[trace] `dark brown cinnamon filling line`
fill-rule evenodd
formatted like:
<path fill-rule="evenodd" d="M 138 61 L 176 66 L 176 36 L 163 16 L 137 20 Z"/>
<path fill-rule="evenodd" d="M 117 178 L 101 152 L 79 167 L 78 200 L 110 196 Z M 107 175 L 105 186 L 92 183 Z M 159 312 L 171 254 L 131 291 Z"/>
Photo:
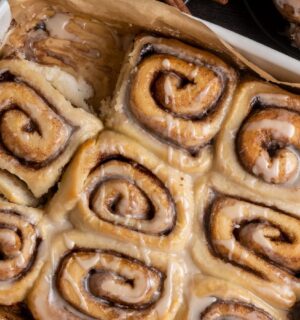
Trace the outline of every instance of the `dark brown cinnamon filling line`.
<path fill-rule="evenodd" d="M 36 261 L 39 249 L 40 246 L 43 240 L 40 236 L 37 236 L 33 254 L 27 266 L 16 276 L 12 278 L 6 279 L 12 281 L 17 281 L 25 277 L 27 273 L 29 273 L 33 267 Z M 0 224 L 0 230 L 2 229 L 6 229 L 14 231 L 19 237 L 21 241 L 21 242 L 23 246 L 23 240 L 25 235 L 19 229 L 12 225 L 8 224 Z M 36 226 L 30 223 L 24 219 L 23 215 L 17 212 L 9 210 L 0 210 L 0 212 L 16 216 L 28 223 L 32 226 L 34 230 L 36 230 Z M 0 251 L 0 261 L 4 261 L 9 258 L 4 253 Z M 22 251 L 22 246 L 21 249 Z"/>
<path fill-rule="evenodd" d="M 113 250 L 107 250 L 84 248 L 77 247 L 72 250 L 65 253 L 60 262 L 54 277 L 54 281 L 59 293 L 64 299 L 61 289 L 60 279 L 62 276 L 63 271 L 70 257 L 79 253 L 83 253 L 108 254 L 113 255 L 119 258 L 125 259 L 130 262 L 141 266 L 146 269 L 154 273 L 158 276 L 160 280 L 160 284 L 156 294 L 155 294 L 150 302 L 145 304 L 140 304 L 124 303 L 124 301 L 116 300 L 111 300 L 104 296 L 95 296 L 91 291 L 91 281 L 94 274 L 100 273 L 107 273 L 112 272 L 106 269 L 100 270 L 96 270 L 92 268 L 87 271 L 87 276 L 81 281 L 83 281 L 82 285 L 85 290 L 90 296 L 91 298 L 108 307 L 122 309 L 120 310 L 135 311 L 143 311 L 147 310 L 152 309 L 161 297 L 164 290 L 164 282 L 167 276 L 166 277 L 165 273 L 154 267 L 147 265 L 143 262 L 130 256 L 117 252 Z M 125 283 L 133 287 L 134 287 L 134 279 L 125 279 L 125 277 L 121 275 L 117 275 L 123 279 Z M 76 309 L 76 304 L 71 306 Z"/>
<path fill-rule="evenodd" d="M 236 300 L 224 300 L 218 299 L 206 308 L 200 315 L 200 320 L 204 320 L 215 319 L 221 320 L 225 319 L 236 320 L 248 319 L 248 316 L 253 317 L 253 313 L 255 313 L 259 320 L 275 320 L 271 315 L 262 309 L 255 306 L 255 305 Z"/>
<path fill-rule="evenodd" d="M 64 124 L 70 128 L 70 133 L 67 141 L 58 151 L 45 161 L 37 162 L 29 161 L 19 157 L 15 156 L 5 145 L 0 138 L 0 145 L 5 152 L 10 156 L 16 159 L 23 166 L 32 168 L 38 170 L 43 168 L 50 164 L 54 161 L 63 153 L 65 148 L 68 144 L 71 138 L 74 133 L 79 128 L 72 124 L 60 114 L 54 106 L 50 102 L 46 100 L 42 93 L 31 85 L 14 75 L 8 71 L 4 71 L 0 76 L 0 83 L 7 82 L 13 82 L 23 84 L 27 87 L 34 91 L 37 96 L 41 98 L 44 103 L 58 115 L 60 119 Z M 30 121 L 30 126 L 22 129 L 26 132 L 32 132 L 36 131 L 42 137 L 41 131 L 38 124 L 31 120 Z M 29 115 L 16 105 L 10 105 L 0 112 L 0 119 L 2 119 L 3 114 L 13 109 L 23 112 L 29 119 Z"/>
<path fill-rule="evenodd" d="M 34 319 L 29 309 L 25 303 L 23 302 L 9 306 L 0 305 L 0 318 L 4 320 L 34 320 Z"/>
<path fill-rule="evenodd" d="M 154 77 L 153 82 L 151 88 L 151 93 L 159 108 L 176 118 L 180 118 L 197 122 L 205 121 L 205 118 L 209 116 L 213 116 L 218 109 L 218 105 L 222 103 L 225 98 L 226 93 L 228 85 L 228 79 L 226 74 L 218 66 L 210 65 L 204 63 L 200 65 L 204 66 L 213 72 L 220 80 L 222 84 L 221 94 L 207 110 L 197 115 L 187 115 L 189 114 L 183 116 L 166 108 L 160 104 L 156 98 L 154 90 L 156 80 L 159 75 L 159 73 Z M 200 145 L 194 148 L 186 148 L 181 145 L 175 141 L 155 132 L 152 128 L 146 126 L 142 128 L 144 128 L 148 133 L 165 142 L 179 149 L 185 150 L 193 157 L 197 157 L 203 148 L 207 146 L 212 144 L 213 139 L 206 143 Z M 171 54 L 159 48 L 159 44 L 153 44 L 149 43 L 144 45 L 140 53 L 140 58 L 136 66 L 137 68 L 144 59 L 150 56 L 157 54 L 167 54 L 172 55 L 176 58 L 175 54 Z M 125 109 L 128 114 L 135 119 L 138 124 L 138 121 L 131 110 L 131 105 L 129 96 L 131 91 L 131 85 L 129 84 L 127 89 L 126 98 L 127 104 L 129 107 Z M 173 73 L 178 74 L 182 81 L 181 85 L 186 85 L 186 82 L 189 81 L 186 77 L 182 77 L 175 71 L 170 70 L 169 72 L 163 71 L 166 73 Z M 132 83 L 133 77 L 136 72 L 132 72 L 130 79 L 130 83 Z"/>
<path fill-rule="evenodd" d="M 232 196 L 224 194 L 221 194 L 214 190 L 214 195 L 210 202 L 206 207 L 203 219 L 204 231 L 206 238 L 209 250 L 213 256 L 223 261 L 257 276 L 264 280 L 269 280 L 265 275 L 259 272 L 228 258 L 223 255 L 219 253 L 215 246 L 211 237 L 211 231 L 212 227 L 211 222 L 211 216 L 213 207 L 215 202 L 219 199 L 226 197 L 240 201 L 246 202 L 255 205 L 270 209 L 281 213 L 288 216 L 295 217 L 275 207 L 270 207 L 263 204 L 239 197 Z M 283 265 L 276 262 L 272 260 L 267 256 L 253 250 L 249 247 L 242 245 L 239 240 L 239 235 L 245 226 L 255 223 L 263 224 L 274 227 L 280 231 L 280 240 L 276 238 L 276 241 L 282 241 L 288 243 L 292 243 L 293 239 L 287 233 L 282 230 L 280 225 L 276 225 L 272 224 L 268 221 L 264 221 L 263 219 L 247 220 L 245 220 L 239 223 L 240 228 L 233 228 L 233 236 L 236 241 L 247 250 L 250 251 L 259 257 L 275 267 L 280 269 L 288 273 L 298 279 L 299 278 L 300 270 L 296 272 L 289 269 Z"/>
<path fill-rule="evenodd" d="M 162 232 L 154 234 L 152 233 L 148 233 L 140 229 L 135 228 L 126 226 L 117 222 L 112 222 L 104 218 L 97 215 L 98 218 L 106 222 L 141 233 L 148 234 L 152 234 L 158 236 L 168 236 L 174 229 L 176 225 L 177 216 L 177 212 L 175 202 L 169 190 L 160 179 L 145 167 L 131 159 L 120 155 L 102 155 L 102 157 L 91 173 L 102 165 L 110 161 L 115 160 L 125 163 L 130 164 L 134 169 L 139 171 L 149 177 L 152 181 L 158 185 L 161 190 L 165 193 L 172 207 L 173 215 L 173 221 L 171 226 L 167 229 Z M 135 183 L 130 181 L 145 197 L 149 206 L 149 211 L 143 220 L 152 220 L 155 216 L 155 208 L 150 199 L 147 195 L 145 191 L 140 189 Z M 95 194 L 100 186 L 108 180 L 103 180 L 105 181 L 100 181 L 90 193 L 88 199 L 89 197 L 89 208 L 93 213 L 93 201 Z M 110 209 L 113 214 L 117 214 L 113 210 L 117 204 L 116 202 L 121 200 L 121 198 L 115 200 Z"/>

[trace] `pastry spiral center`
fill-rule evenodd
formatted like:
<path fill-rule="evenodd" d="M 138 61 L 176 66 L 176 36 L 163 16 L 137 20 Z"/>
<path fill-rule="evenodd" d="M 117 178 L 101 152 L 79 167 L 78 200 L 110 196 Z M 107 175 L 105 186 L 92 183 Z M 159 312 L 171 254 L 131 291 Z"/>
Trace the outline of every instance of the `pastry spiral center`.
<path fill-rule="evenodd" d="M 141 189 L 140 189 L 134 184 L 129 181 L 118 179 L 112 179 L 102 183 L 95 192 L 91 202 L 94 212 L 98 212 L 98 208 L 104 207 L 111 211 L 110 212 L 119 216 L 143 220 L 150 220 L 153 216 L 153 207 L 148 197 L 144 193 Z"/>
<path fill-rule="evenodd" d="M 32 89 L 23 83 L 11 82 L 4 82 L 0 84 L 0 106 L 1 118 L 0 123 L 1 141 L 3 146 L 6 151 L 24 163 L 39 167 L 43 167 L 50 161 L 56 158 L 67 143 L 72 133 L 72 128 L 50 108 L 42 98 Z"/>
<path fill-rule="evenodd" d="M 141 262 L 130 257 L 122 255 L 112 251 L 103 251 L 79 250 L 67 254 L 60 265 L 57 282 L 59 291 L 65 300 L 84 313 L 97 319 L 99 318 L 105 308 L 109 309 L 113 306 L 129 312 L 136 310 L 144 310 L 149 308 L 157 302 L 162 294 L 164 275 L 157 269 L 147 266 Z"/>
<path fill-rule="evenodd" d="M 120 225 L 124 227 L 148 234 L 159 235 L 166 235 L 171 232 L 174 227 L 176 219 L 176 211 L 174 202 L 169 191 L 159 179 L 146 168 L 129 159 L 118 157 L 112 157 L 110 160 L 102 162 L 96 170 L 90 174 L 86 182 L 87 194 L 90 209 L 101 219 L 105 221 Z"/>
<path fill-rule="evenodd" d="M 180 60 L 176 64 L 176 69 L 180 71 L 173 71 L 171 70 L 160 72 L 152 84 L 152 94 L 158 105 L 173 113 L 176 117 L 188 119 L 200 119 L 206 111 L 218 100 L 222 92 L 222 88 L 220 80 L 212 71 L 203 67 L 199 67 L 195 65 L 191 65 L 186 62 Z M 184 71 L 184 74 L 178 73 Z M 180 65 L 184 63 L 182 67 Z"/>
<path fill-rule="evenodd" d="M 259 177 L 268 183 L 280 184 L 287 183 L 293 183 L 298 178 L 299 172 L 299 159 L 298 150 L 300 150 L 300 133 L 298 129 L 300 126 L 300 116 L 295 112 L 283 109 L 273 108 L 269 108 L 256 112 L 249 117 L 241 129 L 237 140 L 240 160 L 247 171 Z"/>
<path fill-rule="evenodd" d="M 0 281 L 11 280 L 19 276 L 28 270 L 32 262 L 35 257 L 35 253 L 37 249 L 37 234 L 34 226 L 25 220 L 19 215 L 14 212 L 0 212 Z"/>
<path fill-rule="evenodd" d="M 200 64 L 192 63 L 186 61 L 180 58 L 166 54 L 155 54 L 146 58 L 137 66 L 137 70 L 134 76 L 131 88 L 130 97 L 130 110 L 140 123 L 152 133 L 178 146 L 186 149 L 193 153 L 197 151 L 204 143 L 208 143 L 214 134 L 206 125 L 207 118 L 213 117 L 214 112 L 217 105 L 223 94 L 225 86 L 225 79 L 211 67 Z"/>

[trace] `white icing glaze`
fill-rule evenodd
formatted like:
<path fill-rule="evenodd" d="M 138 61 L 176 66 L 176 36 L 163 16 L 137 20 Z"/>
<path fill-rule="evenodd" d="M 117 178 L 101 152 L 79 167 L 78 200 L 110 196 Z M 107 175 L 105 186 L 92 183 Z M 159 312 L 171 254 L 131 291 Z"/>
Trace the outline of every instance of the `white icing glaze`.
<path fill-rule="evenodd" d="M 162 63 L 162 66 L 167 70 L 168 70 L 172 67 L 171 66 L 170 60 L 166 59 L 164 59 Z"/>
<path fill-rule="evenodd" d="M 107 186 L 104 182 L 100 189 L 95 193 L 94 202 L 94 208 L 101 208 L 101 216 L 106 217 L 111 221 L 130 227 L 133 227 L 139 230 L 143 230 L 154 233 L 166 230 L 170 226 L 173 224 L 174 214 L 173 208 L 170 206 L 166 208 L 165 204 L 169 202 L 166 194 L 158 191 L 156 183 L 154 184 L 145 176 L 139 178 L 139 180 L 135 182 L 140 189 L 145 191 L 155 209 L 155 216 L 150 220 L 134 218 L 134 215 L 123 215 L 113 214 L 106 205 L 107 197 L 111 190 Z M 129 182 L 135 179 L 135 168 L 132 166 L 121 166 L 117 163 L 112 162 L 101 167 L 100 171 L 88 185 L 92 189 L 97 185 L 98 181 L 122 177 L 122 181 L 125 178 Z M 118 193 L 122 195 L 122 200 L 118 202 L 118 208 L 123 212 L 139 212 L 139 210 L 142 198 L 138 201 L 130 194 L 127 183 L 117 185 L 114 185 L 113 190 L 114 194 Z"/>
<path fill-rule="evenodd" d="M 161 318 L 166 312 L 166 310 L 168 310 L 172 303 L 173 289 L 172 276 L 170 275 L 174 275 L 174 267 L 173 263 L 169 263 L 167 273 L 167 277 L 165 281 L 164 286 L 163 295 L 156 305 L 155 310 L 159 318 Z M 176 289 L 177 293 L 178 293 L 182 292 L 183 288 L 182 286 L 178 286 L 180 287 L 176 287 Z"/>
<path fill-rule="evenodd" d="M 4 229 L 0 231 L 0 241 L 1 245 L 5 247 L 7 245 L 13 246 L 16 245 L 17 241 L 16 235 L 12 230 Z"/>
<path fill-rule="evenodd" d="M 240 205 L 238 204 L 236 204 L 231 206 L 227 206 L 223 208 L 222 209 L 222 213 L 232 220 L 239 220 L 243 218 L 243 212 L 244 208 Z"/>
<path fill-rule="evenodd" d="M 134 287 L 127 285 L 121 285 L 113 279 L 104 279 L 101 285 L 102 290 L 107 292 L 111 292 L 122 300 L 133 304 L 142 302 L 146 298 L 149 291 L 152 285 L 151 279 L 145 279 L 145 274 L 138 270 L 129 269 L 123 268 L 122 271 L 123 272 L 130 275 L 130 278 L 134 279 Z"/>
<path fill-rule="evenodd" d="M 217 301 L 217 298 L 209 296 L 207 297 L 197 297 L 194 295 L 193 294 L 190 300 L 189 307 L 188 319 L 186 320 L 199 320 L 200 318 L 200 314 L 208 307 L 212 304 Z"/>
<path fill-rule="evenodd" d="M 191 79 L 195 79 L 197 77 L 199 70 L 199 69 L 197 66 L 191 73 L 190 75 Z"/>
<path fill-rule="evenodd" d="M 75 242 L 69 238 L 68 237 L 66 234 L 63 234 L 64 240 L 66 247 L 70 250 L 74 248 L 75 244 Z"/>
<path fill-rule="evenodd" d="M 217 81 L 218 83 L 218 79 L 217 78 L 213 78 L 215 79 L 211 80 L 199 94 L 195 99 L 195 103 L 198 103 L 202 101 L 202 99 L 206 97 L 210 91 L 212 87 L 213 86 L 214 86 Z"/>
<path fill-rule="evenodd" d="M 272 284 L 271 285 L 271 282 L 269 286 L 259 286 L 256 288 L 261 294 L 274 295 L 279 299 L 285 303 L 288 304 L 291 300 L 295 298 L 295 295 L 291 288 L 291 287 L 288 286 Z"/>
<path fill-rule="evenodd" d="M 284 184 L 284 186 L 289 187 L 299 187 L 300 183 L 300 154 L 298 150 L 292 146 L 288 146 L 286 149 L 290 151 L 296 157 L 298 166 L 296 172 L 295 170 L 295 174 L 291 177 L 291 179 Z M 291 161 L 287 161 L 286 164 L 286 172 L 288 172 L 292 171 L 293 167 Z"/>
<path fill-rule="evenodd" d="M 100 255 L 99 254 L 95 254 L 92 258 L 88 259 L 84 259 L 77 257 L 76 256 L 76 261 L 85 271 L 89 271 L 92 267 L 96 265 L 100 259 Z"/>
<path fill-rule="evenodd" d="M 292 138 L 294 135 L 296 130 L 293 124 L 289 123 L 288 121 L 275 119 L 264 119 L 259 121 L 252 123 L 248 125 L 246 130 L 250 130 L 249 131 L 253 130 L 266 129 L 273 130 L 272 132 L 274 136 L 275 140 L 277 138 L 285 137 Z"/>
<path fill-rule="evenodd" d="M 289 96 L 282 94 L 272 94 L 264 93 L 258 95 L 259 100 L 263 105 L 274 106 L 279 106 L 283 107 L 287 105 L 288 104 L 290 99 Z"/>
<path fill-rule="evenodd" d="M 272 246 L 269 240 L 265 237 L 264 233 L 263 226 L 259 226 L 253 231 L 252 236 L 252 238 L 254 242 L 255 242 L 263 248 L 268 250 L 272 250 Z"/>
<path fill-rule="evenodd" d="M 76 35 L 73 34 L 69 32 L 66 28 L 70 21 L 70 16 L 66 14 L 60 13 L 56 13 L 56 14 L 45 22 L 46 26 L 47 29 L 50 34 L 50 36 L 61 39 L 72 41 L 79 41 Z"/>
<path fill-rule="evenodd" d="M 89 310 L 88 307 L 87 303 L 86 303 L 84 295 L 82 295 L 81 291 L 76 282 L 70 274 L 65 270 L 64 271 L 63 278 L 69 282 L 69 283 L 72 287 L 74 291 L 77 295 L 79 299 L 81 307 L 87 311 Z"/>
<path fill-rule="evenodd" d="M 171 81 L 169 77 L 166 77 L 164 84 L 165 100 L 165 102 L 166 104 L 173 103 L 174 99 L 174 94 L 172 85 Z M 172 120 L 173 122 L 173 119 Z"/>
<path fill-rule="evenodd" d="M 257 158 L 252 170 L 255 175 L 259 175 L 261 174 L 266 181 L 270 183 L 273 179 L 278 177 L 279 173 L 280 163 L 278 158 L 276 158 L 270 163 L 269 157 L 266 152 L 262 152 L 258 158 Z"/>
<path fill-rule="evenodd" d="M 216 240 L 214 240 L 214 243 L 218 245 L 220 245 L 224 247 L 229 251 L 228 258 L 230 260 L 232 260 L 232 258 L 236 244 L 236 240 L 232 238 L 233 239 Z"/>

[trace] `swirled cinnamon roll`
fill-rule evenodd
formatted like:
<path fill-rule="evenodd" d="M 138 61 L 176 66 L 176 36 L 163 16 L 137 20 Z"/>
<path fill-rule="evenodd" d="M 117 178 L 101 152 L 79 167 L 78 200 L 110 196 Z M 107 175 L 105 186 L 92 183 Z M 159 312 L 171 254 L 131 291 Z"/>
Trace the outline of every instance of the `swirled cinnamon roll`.
<path fill-rule="evenodd" d="M 187 293 L 187 298 L 188 302 L 183 316 L 177 319 L 198 320 L 228 319 L 245 320 L 285 320 L 286 316 L 285 312 L 275 310 L 250 292 L 246 290 L 229 283 L 222 280 L 208 277 L 196 276 L 192 281 L 189 291 Z"/>
<path fill-rule="evenodd" d="M 36 63 L 35 67 L 47 77 L 48 81 L 52 82 L 59 91 L 71 101 L 73 105 L 81 107 L 87 110 L 91 107 L 98 108 L 100 100 L 112 94 L 124 54 L 123 41 L 119 31 L 98 20 L 93 19 L 74 12 L 68 7 L 66 1 L 61 4 L 55 1 L 10 0 L 14 22 L 2 50 L 2 55 L 6 58 L 16 57 L 29 60 Z"/>
<path fill-rule="evenodd" d="M 235 72 L 221 60 L 212 54 L 202 50 L 194 48 L 176 40 L 145 36 L 137 39 L 120 76 L 114 104 L 114 109 L 108 112 L 107 125 L 132 137 L 154 152 L 165 161 L 182 170 L 191 173 L 199 173 L 204 171 L 208 168 L 211 158 L 211 141 L 218 132 L 231 100 L 235 88 L 236 78 Z"/>
<path fill-rule="evenodd" d="M 43 264 L 43 258 L 41 254 L 40 249 L 44 236 L 42 229 L 38 225 L 42 215 L 40 210 L 0 201 L 0 305 L 9 305 L 23 301 L 27 293 L 38 275 Z"/>
<path fill-rule="evenodd" d="M 197 232 L 197 240 L 193 249 L 193 256 L 198 265 L 205 273 L 231 281 L 243 286 L 277 307 L 284 308 L 290 308 L 300 297 L 300 282 L 298 276 L 300 268 L 300 219 L 295 216 L 275 208 L 271 208 L 219 192 L 222 188 L 218 186 L 211 188 L 204 184 L 198 188 L 196 197 L 199 223 L 200 227 Z M 228 186 L 223 189 L 230 190 Z"/>
<path fill-rule="evenodd" d="M 149 246 L 157 248 L 168 248 L 173 251 L 184 247 L 190 236 L 191 222 L 193 215 L 192 183 L 190 177 L 183 174 L 169 167 L 134 141 L 122 135 L 109 131 L 104 131 L 94 140 L 90 140 L 83 145 L 71 163 L 60 185 L 60 189 L 49 206 L 49 213 L 57 219 L 76 203 L 75 208 L 71 210 L 70 219 L 77 227 L 86 230 L 92 230 L 98 233 L 103 233 L 116 238 L 143 246 Z"/>
<path fill-rule="evenodd" d="M 154 252 L 141 250 L 127 244 L 85 233 L 74 231 L 63 235 L 53 243 L 51 257 L 45 266 L 29 297 L 29 306 L 35 319 L 39 320 L 44 319 L 99 319 L 103 320 L 126 319 L 130 320 L 147 319 L 173 319 L 182 301 L 182 279 L 183 275 L 180 265 L 180 261 L 175 261 L 163 254 Z"/>
<path fill-rule="evenodd" d="M 264 202 L 271 198 L 274 203 L 283 202 L 300 203 L 300 160 L 299 156 L 300 146 L 299 140 L 300 134 L 300 97 L 290 93 L 270 84 L 254 81 L 242 83 L 238 90 L 231 110 L 226 120 L 218 139 L 216 153 L 217 171 L 239 185 L 246 190 L 244 196 L 255 190 L 257 199 Z"/>
<path fill-rule="evenodd" d="M 300 4 L 298 0 L 273 0 L 274 3 L 279 11 L 288 21 L 299 24 L 300 22 Z"/>
<path fill-rule="evenodd" d="M 41 197 L 55 184 L 60 177 L 63 168 L 69 161 L 80 144 L 101 130 L 102 124 L 97 118 L 80 109 L 76 109 L 40 75 L 31 68 L 31 63 L 24 61 L 12 61 L 2 60 L 0 64 L 0 169 L 8 172 L 24 182 L 35 197 Z"/>

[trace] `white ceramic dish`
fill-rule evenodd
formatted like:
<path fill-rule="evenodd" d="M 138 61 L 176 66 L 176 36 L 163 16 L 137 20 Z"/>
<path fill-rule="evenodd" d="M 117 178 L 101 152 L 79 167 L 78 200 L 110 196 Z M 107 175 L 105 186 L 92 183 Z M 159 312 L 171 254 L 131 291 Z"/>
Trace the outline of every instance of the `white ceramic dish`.
<path fill-rule="evenodd" d="M 230 44 L 242 54 L 249 60 L 257 65 L 272 75 L 279 80 L 283 81 L 300 83 L 300 61 L 297 60 L 282 53 L 250 39 L 222 27 L 209 22 L 204 20 L 196 19 L 203 22 L 223 39 Z"/>
<path fill-rule="evenodd" d="M 0 0 L 0 47 L 2 39 L 4 39 L 6 33 L 10 25 L 11 21 L 11 14 L 8 2 L 5 0 Z"/>
<path fill-rule="evenodd" d="M 206 21 L 195 18 L 195 19 L 203 22 L 225 40 L 238 50 L 248 59 L 280 80 L 300 83 L 300 61 L 297 60 L 270 48 L 236 33 L 219 26 Z M 0 46 L 1 44 L 1 39 L 3 39 L 9 27 L 11 20 L 11 12 L 7 0 L 0 0 Z"/>

